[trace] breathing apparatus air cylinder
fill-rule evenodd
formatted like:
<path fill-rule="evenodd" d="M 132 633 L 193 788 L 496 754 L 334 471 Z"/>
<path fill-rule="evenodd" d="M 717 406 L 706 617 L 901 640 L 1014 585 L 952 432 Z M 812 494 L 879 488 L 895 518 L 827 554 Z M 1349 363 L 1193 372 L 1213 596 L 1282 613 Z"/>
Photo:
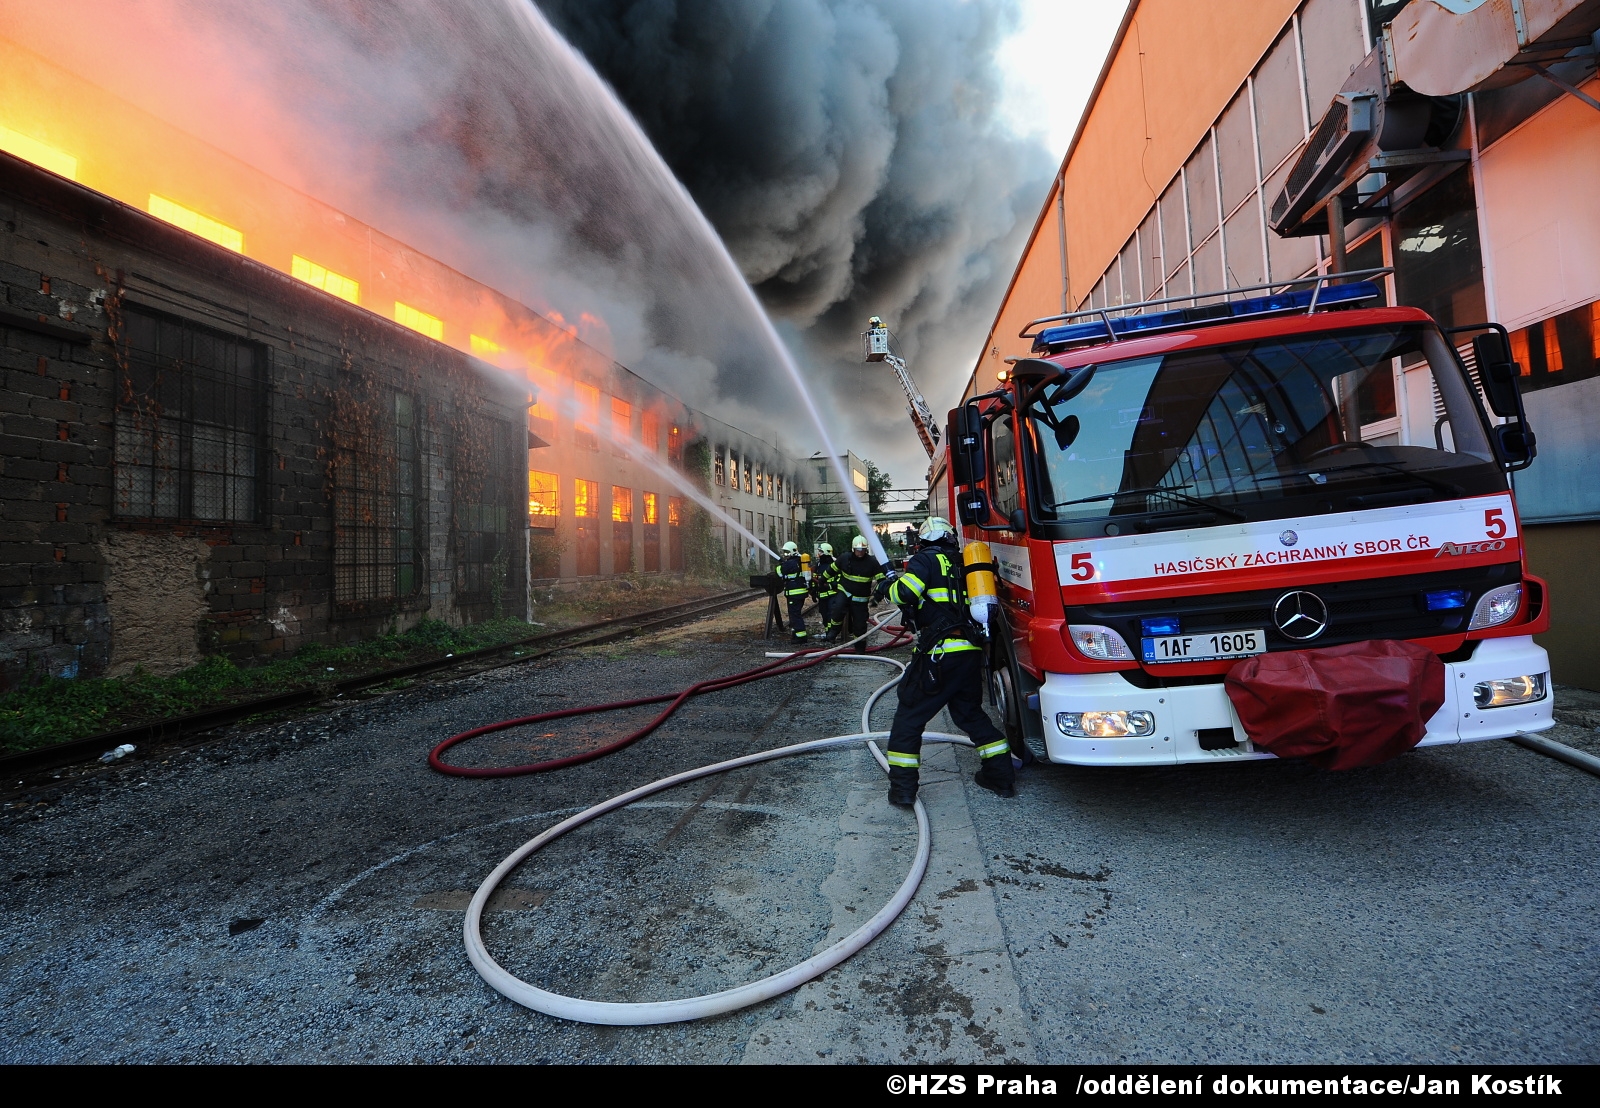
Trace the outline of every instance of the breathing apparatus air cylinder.
<path fill-rule="evenodd" d="M 998 602 L 994 559 L 989 546 L 983 541 L 972 541 L 965 545 L 962 552 L 966 589 L 969 601 L 969 614 L 980 626 L 987 627 L 991 610 Z"/>
<path fill-rule="evenodd" d="M 803 578 L 808 582 L 810 581 L 812 576 L 811 565 L 811 558 L 809 553 L 800 553 L 800 558 L 802 574 Z"/>

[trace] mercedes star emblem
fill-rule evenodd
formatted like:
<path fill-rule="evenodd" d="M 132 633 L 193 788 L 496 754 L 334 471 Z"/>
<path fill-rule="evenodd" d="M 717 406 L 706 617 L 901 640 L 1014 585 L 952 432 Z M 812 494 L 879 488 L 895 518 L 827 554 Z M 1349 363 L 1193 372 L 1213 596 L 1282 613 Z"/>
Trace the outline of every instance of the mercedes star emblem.
<path fill-rule="evenodd" d="M 1298 590 L 1286 593 L 1278 599 L 1273 608 L 1274 623 L 1285 637 L 1298 641 L 1306 641 L 1317 637 L 1327 629 L 1329 618 L 1326 602 L 1310 591 Z"/>
<path fill-rule="evenodd" d="M 1280 534 L 1279 539 L 1280 543 L 1286 547 L 1293 547 L 1298 541 L 1298 534 L 1293 530 L 1285 530 Z"/>

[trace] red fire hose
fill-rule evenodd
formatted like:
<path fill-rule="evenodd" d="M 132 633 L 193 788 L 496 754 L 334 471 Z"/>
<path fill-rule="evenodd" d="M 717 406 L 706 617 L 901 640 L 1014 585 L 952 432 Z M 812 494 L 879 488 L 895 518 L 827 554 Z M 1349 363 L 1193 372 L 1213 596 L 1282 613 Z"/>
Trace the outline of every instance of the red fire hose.
<path fill-rule="evenodd" d="M 508 777 L 546 772 L 600 758 L 622 749 L 643 738 L 655 730 L 692 697 L 771 677 L 789 674 L 814 666 L 847 650 L 856 640 L 829 649 L 801 651 L 740 673 L 707 679 L 678 692 L 536 714 L 492 723 L 447 738 L 430 751 L 428 762 L 432 769 L 443 774 L 475 778 Z M 520 726 L 653 704 L 670 702 L 654 719 L 627 735 L 608 744 L 582 753 L 520 766 L 473 768 L 451 765 L 442 760 L 443 753 L 457 745 L 479 736 Z M 881 628 L 895 637 L 882 644 L 865 648 L 867 652 L 876 652 L 908 644 L 911 639 L 902 626 Z"/>

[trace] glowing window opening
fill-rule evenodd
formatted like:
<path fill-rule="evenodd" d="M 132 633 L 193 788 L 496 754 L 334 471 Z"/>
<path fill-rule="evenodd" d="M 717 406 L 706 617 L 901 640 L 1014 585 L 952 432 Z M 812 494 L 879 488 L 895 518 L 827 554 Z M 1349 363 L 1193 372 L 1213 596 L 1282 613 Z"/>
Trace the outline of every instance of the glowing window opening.
<path fill-rule="evenodd" d="M 477 356 L 490 359 L 504 352 L 505 348 L 496 342 L 476 334 L 470 334 L 469 339 L 471 352 Z"/>
<path fill-rule="evenodd" d="M 598 486 L 596 482 L 583 479 L 577 477 L 574 481 L 574 516 L 580 518 L 592 518 L 596 513 L 596 507 L 595 502 L 598 497 Z"/>
<path fill-rule="evenodd" d="M 643 495 L 643 522 L 647 525 L 655 525 L 659 522 L 658 507 L 658 498 L 656 493 L 645 491 Z"/>
<path fill-rule="evenodd" d="M 593 434 L 599 421 L 599 389 L 595 386 L 579 382 L 574 384 L 575 408 L 575 422 L 577 430 Z"/>
<path fill-rule="evenodd" d="M 444 341 L 444 323 L 441 319 L 397 300 L 394 306 L 394 317 L 396 322 L 437 341 Z"/>
<path fill-rule="evenodd" d="M 22 133 L 0 125 L 0 149 L 67 179 L 77 180 L 78 161 L 76 157 Z"/>
<path fill-rule="evenodd" d="M 611 401 L 612 438 L 619 443 L 628 441 L 631 436 L 631 421 L 632 406 L 626 401 L 612 396 Z"/>
<path fill-rule="evenodd" d="M 149 197 L 149 214 L 200 237 L 238 253 L 244 253 L 244 237 L 241 231 L 159 195 L 151 193 Z"/>
<path fill-rule="evenodd" d="M 529 469 L 529 497 L 528 512 L 531 526 L 541 527 L 552 527 L 560 512 L 559 478 L 557 474 Z"/>
<path fill-rule="evenodd" d="M 612 521 L 626 523 L 632 521 L 633 505 L 632 489 L 619 486 L 612 486 Z"/>
<path fill-rule="evenodd" d="M 332 271 L 299 255 L 292 255 L 291 275 L 297 279 L 353 304 L 359 304 L 359 283 L 353 279 Z"/>
<path fill-rule="evenodd" d="M 669 526 L 679 526 L 681 523 L 682 509 L 682 498 L 677 496 L 670 496 L 668 499 L 668 522 Z"/>

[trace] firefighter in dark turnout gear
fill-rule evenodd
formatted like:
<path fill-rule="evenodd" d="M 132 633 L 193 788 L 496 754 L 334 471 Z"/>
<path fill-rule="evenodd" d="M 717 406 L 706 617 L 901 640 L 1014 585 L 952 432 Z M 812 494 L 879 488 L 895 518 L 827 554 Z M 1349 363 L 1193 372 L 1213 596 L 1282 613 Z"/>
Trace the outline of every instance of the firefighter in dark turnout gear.
<path fill-rule="evenodd" d="M 982 763 L 974 781 L 1003 797 L 1014 797 L 1014 770 L 1007 741 L 982 710 L 984 631 L 971 620 L 959 544 L 953 528 L 943 517 L 930 517 L 918 531 L 919 548 L 888 586 L 889 600 L 901 607 L 907 625 L 918 633 L 913 655 L 898 687 L 899 704 L 888 737 L 889 802 L 908 807 L 916 800 L 923 729 L 941 708 L 948 708 L 952 720 L 973 740 Z"/>
<path fill-rule="evenodd" d="M 853 640 L 866 633 L 868 625 L 868 610 L 877 584 L 884 577 L 885 567 L 870 554 L 866 539 L 858 534 L 853 540 L 850 554 L 836 564 L 839 571 L 840 583 L 846 609 L 845 637 Z M 864 649 L 865 642 L 857 649 Z"/>
<path fill-rule="evenodd" d="M 787 601 L 789 620 L 793 641 L 800 642 L 808 638 L 803 616 L 803 606 L 809 594 L 809 585 L 805 578 L 797 544 L 790 540 L 782 546 L 782 556 L 777 567 L 780 587 Z"/>
<path fill-rule="evenodd" d="M 812 568 L 811 592 L 817 603 L 818 616 L 824 627 L 824 641 L 830 643 L 838 640 L 842 621 L 844 598 L 840 588 L 840 578 L 838 565 L 834 558 L 831 543 L 820 543 Z"/>

